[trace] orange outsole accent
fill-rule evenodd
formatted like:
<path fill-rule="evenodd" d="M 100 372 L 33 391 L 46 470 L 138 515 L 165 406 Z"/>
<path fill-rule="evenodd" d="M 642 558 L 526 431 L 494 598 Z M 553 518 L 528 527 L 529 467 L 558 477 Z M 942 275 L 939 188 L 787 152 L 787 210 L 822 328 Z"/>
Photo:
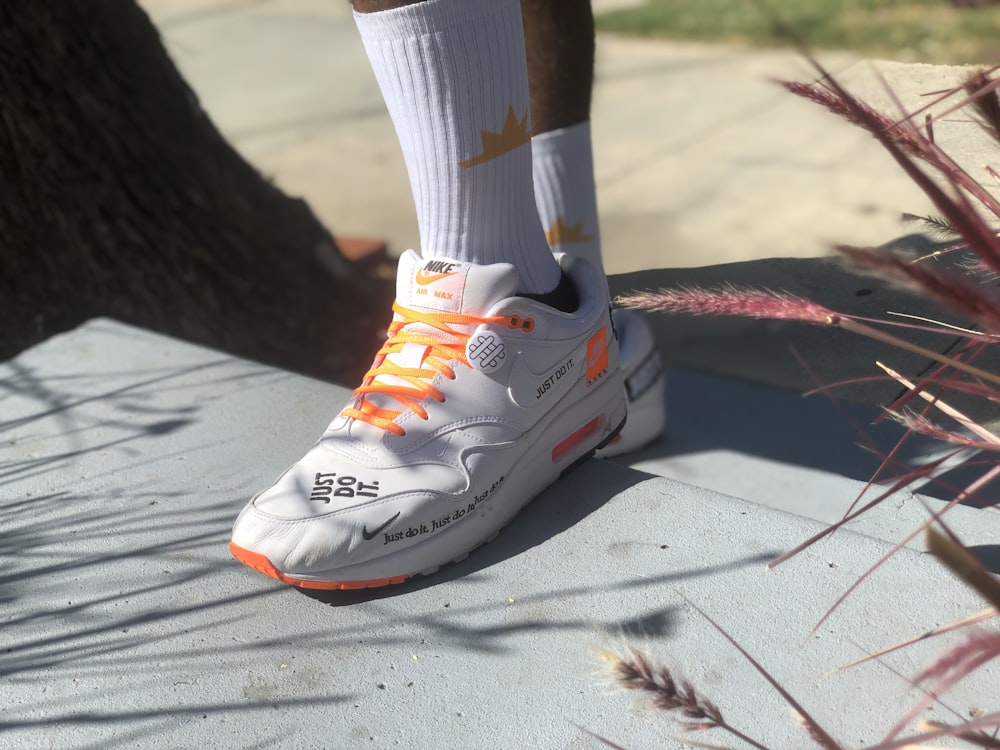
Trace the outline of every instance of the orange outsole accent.
<path fill-rule="evenodd" d="M 232 554 L 240 562 L 250 568 L 264 575 L 275 579 L 286 584 L 305 589 L 324 590 L 349 590 L 380 587 L 400 583 L 408 579 L 407 575 L 364 581 L 317 581 L 300 579 L 285 575 L 276 569 L 269 559 L 258 553 L 252 552 L 230 542 L 229 547 Z"/>
<path fill-rule="evenodd" d="M 599 429 L 601 418 L 596 417 L 556 445 L 552 451 L 552 458 L 553 464 L 557 462 L 567 453 L 584 440 L 588 438 Z"/>

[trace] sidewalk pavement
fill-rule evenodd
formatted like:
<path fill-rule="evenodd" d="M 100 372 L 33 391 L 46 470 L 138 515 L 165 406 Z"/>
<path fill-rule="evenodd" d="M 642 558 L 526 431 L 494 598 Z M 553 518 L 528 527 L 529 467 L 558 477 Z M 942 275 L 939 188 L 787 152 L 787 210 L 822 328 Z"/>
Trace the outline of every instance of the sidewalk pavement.
<path fill-rule="evenodd" d="M 608 273 L 699 266 L 770 257 L 814 257 L 828 254 L 830 243 L 878 244 L 901 233 L 900 213 L 926 211 L 927 203 L 865 134 L 779 89 L 769 78 L 811 79 L 814 75 L 793 52 L 755 51 L 600 36 L 592 118 L 597 182 Z M 146 0 L 142 3 L 162 30 L 169 51 L 214 121 L 246 157 L 287 191 L 304 197 L 335 234 L 384 236 L 397 254 L 418 242 L 413 205 L 399 148 L 345 0 Z M 863 73 L 848 54 L 823 55 L 833 71 Z"/>
<path fill-rule="evenodd" d="M 593 118 L 597 183 L 606 266 L 615 292 L 687 283 L 732 282 L 805 293 L 842 311 L 883 314 L 888 309 L 916 314 L 930 312 L 925 303 L 886 287 L 843 276 L 826 258 L 834 244 L 880 245 L 915 232 L 900 217 L 933 213 L 932 206 L 868 134 L 778 87 L 772 79 L 812 80 L 816 75 L 797 54 L 602 36 L 599 40 Z M 289 193 L 303 196 L 335 234 L 387 237 L 391 252 L 399 253 L 418 242 L 414 211 L 401 154 L 345 0 L 144 0 L 143 4 L 162 31 L 168 49 L 214 121 L 245 156 Z M 657 339 L 667 363 L 804 391 L 817 384 L 790 352 L 796 345 L 824 384 L 870 373 L 876 347 L 841 336 L 750 321 L 700 321 L 673 318 L 656 324 Z M 910 107 L 925 103 L 927 94 L 959 79 L 962 69 L 882 63 L 874 67 L 845 53 L 826 53 L 819 59 L 846 83 L 890 112 L 897 106 L 884 89 L 883 78 Z M 936 138 L 979 177 L 991 145 L 971 120 L 958 118 L 936 124 Z M 884 387 L 865 387 L 841 392 L 851 399 L 874 403 L 888 395 Z"/>
<path fill-rule="evenodd" d="M 890 425 L 871 426 L 886 388 L 855 388 L 846 406 L 798 396 L 812 381 L 789 351 L 793 346 L 824 382 L 867 374 L 884 351 L 837 332 L 766 323 L 655 318 L 656 337 L 669 364 L 667 435 L 643 452 L 614 461 L 592 461 L 539 497 L 498 539 L 456 567 L 393 589 L 316 598 L 272 583 L 232 562 L 225 547 L 231 522 L 245 500 L 309 447 L 347 391 L 101 319 L 0 364 L 0 548 L 4 553 L 0 598 L 7 603 L 0 639 L 1 741 L 19 747 L 410 747 L 417 748 L 600 747 L 586 729 L 629 747 L 675 747 L 679 733 L 667 718 L 609 687 L 593 650 L 637 642 L 687 676 L 738 726 L 774 748 L 809 746 L 786 706 L 694 607 L 716 619 L 849 747 L 876 741 L 920 694 L 905 682 L 953 639 L 923 644 L 839 675 L 821 675 L 850 659 L 983 608 L 913 541 L 861 587 L 811 638 L 808 634 L 841 593 L 943 500 L 906 492 L 774 571 L 763 564 L 843 515 L 877 465 L 855 428 L 884 452 L 900 434 Z M 830 243 L 880 244 L 907 234 L 899 213 L 929 213 L 928 204 L 866 135 L 769 84 L 767 76 L 811 77 L 795 55 L 600 37 L 594 117 L 597 176 L 608 265 L 614 290 L 678 283 L 740 282 L 789 289 L 851 313 L 926 312 L 926 303 L 867 279 L 852 278 L 823 257 Z M 304 196 L 335 233 L 385 235 L 397 253 L 416 241 L 407 176 L 345 2 L 326 0 L 145 0 L 171 51 L 208 112 L 247 157 L 288 191 Z M 1000 571 L 997 514 L 959 505 L 947 518 L 990 569 Z M 909 104 L 955 79 L 955 69 L 886 65 L 886 79 Z M 939 122 L 937 139 L 975 171 L 992 153 L 970 122 Z M 951 695 L 946 704 L 962 717 L 994 709 L 998 670 L 986 668 Z M 869 67 L 840 54 L 822 56 L 835 71 L 883 105 L 892 105 Z M 935 446 L 913 441 L 905 458 L 922 462 L 937 456 Z M 927 363 L 892 355 L 894 365 L 913 370 Z M 923 716 L 954 721 L 955 715 L 936 707 Z"/>

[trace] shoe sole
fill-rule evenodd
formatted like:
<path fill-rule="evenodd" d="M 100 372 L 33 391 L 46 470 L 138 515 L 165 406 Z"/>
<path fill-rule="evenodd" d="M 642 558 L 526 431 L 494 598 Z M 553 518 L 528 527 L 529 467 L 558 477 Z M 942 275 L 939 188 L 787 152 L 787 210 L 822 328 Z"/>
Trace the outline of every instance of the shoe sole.
<path fill-rule="evenodd" d="M 666 420 L 665 415 L 664 376 L 661 374 L 647 392 L 642 393 L 637 399 L 628 401 L 628 413 L 633 416 L 628 425 L 628 429 L 622 432 L 606 447 L 598 451 L 597 458 L 611 458 L 640 450 L 663 436 Z"/>
<path fill-rule="evenodd" d="M 597 451 L 611 443 L 624 427 L 627 416 L 622 397 L 622 417 L 615 428 L 598 443 L 587 450 L 560 471 L 556 477 L 530 493 L 525 501 L 510 512 L 508 517 L 486 538 L 478 541 L 447 562 L 410 573 L 387 577 L 361 580 L 339 580 L 335 581 L 306 579 L 284 574 L 264 555 L 247 550 L 231 541 L 229 546 L 231 554 L 244 565 L 264 575 L 289 585 L 304 589 L 317 590 L 352 590 L 383 587 L 398 584 L 418 575 L 431 575 L 447 565 L 461 562 L 477 549 L 494 540 L 505 527 L 534 499 L 555 482 L 594 456 Z M 600 418 L 600 416 L 582 426 L 570 436 L 569 440 L 579 433 L 586 437 L 591 424 Z M 567 440 L 556 444 L 553 452 L 557 451 Z M 412 554 L 412 548 L 401 552 Z M 571 444 L 566 450 L 573 450 Z"/>

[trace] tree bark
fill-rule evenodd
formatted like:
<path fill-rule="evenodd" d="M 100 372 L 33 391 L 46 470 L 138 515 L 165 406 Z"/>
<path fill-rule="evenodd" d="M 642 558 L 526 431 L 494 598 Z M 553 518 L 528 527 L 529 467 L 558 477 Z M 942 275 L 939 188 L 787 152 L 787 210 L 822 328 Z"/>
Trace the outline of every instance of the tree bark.
<path fill-rule="evenodd" d="M 95 316 L 105 316 L 339 382 L 354 383 L 368 363 L 390 314 L 392 284 L 369 264 L 348 262 L 305 203 L 285 196 L 236 153 L 221 136 L 171 62 L 151 21 L 133 0 L 4 0 L 0 5 L 0 362 L 30 344 Z"/>

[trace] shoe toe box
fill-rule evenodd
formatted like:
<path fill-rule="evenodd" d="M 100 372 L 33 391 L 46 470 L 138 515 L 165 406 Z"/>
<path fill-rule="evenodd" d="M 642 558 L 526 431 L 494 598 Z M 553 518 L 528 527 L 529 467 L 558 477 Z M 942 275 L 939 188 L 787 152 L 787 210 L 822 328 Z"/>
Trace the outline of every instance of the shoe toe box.
<path fill-rule="evenodd" d="M 312 575 L 331 572 L 367 561 L 384 553 L 389 533 L 396 534 L 398 528 L 409 529 L 416 517 L 436 511 L 440 515 L 455 504 L 453 492 L 464 484 L 456 468 L 431 463 L 419 466 L 364 467 L 345 459 L 321 440 L 305 457 L 282 474 L 274 484 L 254 497 L 235 520 L 231 542 L 240 550 L 264 557 L 280 573 L 288 575 Z M 392 549 L 408 546 L 409 540 L 393 539 Z"/>

